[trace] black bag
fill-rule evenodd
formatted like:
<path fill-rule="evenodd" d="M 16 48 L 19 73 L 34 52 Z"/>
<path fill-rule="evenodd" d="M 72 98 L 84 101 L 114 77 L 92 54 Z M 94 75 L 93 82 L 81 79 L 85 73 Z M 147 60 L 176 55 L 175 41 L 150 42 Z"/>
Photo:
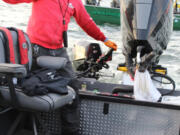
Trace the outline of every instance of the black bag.
<path fill-rule="evenodd" d="M 71 78 L 61 77 L 63 76 L 59 75 L 57 71 L 52 69 L 41 69 L 34 71 L 29 74 L 22 82 L 22 88 L 25 94 L 29 95 L 30 96 L 40 95 L 44 95 L 48 93 L 49 92 L 61 94 L 68 94 L 68 91 L 67 86 Z"/>

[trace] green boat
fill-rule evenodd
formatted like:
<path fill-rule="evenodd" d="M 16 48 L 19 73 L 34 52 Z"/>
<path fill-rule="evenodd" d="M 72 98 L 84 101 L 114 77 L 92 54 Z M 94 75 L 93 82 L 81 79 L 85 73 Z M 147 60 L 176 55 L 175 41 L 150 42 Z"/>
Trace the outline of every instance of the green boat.
<path fill-rule="evenodd" d="M 173 27 L 174 30 L 180 30 L 180 14 L 174 14 Z"/>
<path fill-rule="evenodd" d="M 120 25 L 120 9 L 118 8 L 103 7 L 90 5 L 85 5 L 85 7 L 87 11 L 96 23 L 97 24 L 101 25 L 105 23 L 113 24 L 116 25 Z M 178 31 L 179 29 L 180 31 L 180 14 L 174 14 L 173 27 L 173 29 Z"/>
<path fill-rule="evenodd" d="M 87 11 L 96 23 L 102 25 L 100 24 L 108 23 L 118 25 L 120 25 L 120 9 L 118 8 L 103 7 L 90 5 L 85 5 L 85 7 Z"/>

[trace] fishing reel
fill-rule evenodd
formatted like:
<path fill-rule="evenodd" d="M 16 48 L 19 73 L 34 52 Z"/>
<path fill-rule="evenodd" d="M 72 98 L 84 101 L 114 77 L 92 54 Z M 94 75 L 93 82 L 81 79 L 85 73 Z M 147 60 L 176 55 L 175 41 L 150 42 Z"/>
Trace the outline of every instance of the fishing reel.
<path fill-rule="evenodd" d="M 99 44 L 95 43 L 91 43 L 85 46 L 86 45 L 84 45 L 80 47 L 79 46 L 77 47 L 76 45 L 76 52 L 78 52 L 78 55 L 81 55 L 81 58 L 79 58 L 73 61 L 75 68 L 77 72 L 77 76 L 80 77 L 90 78 L 99 79 L 99 78 L 101 75 L 100 70 L 104 69 L 103 68 L 107 69 L 109 68 L 109 64 L 108 66 L 107 62 L 113 59 L 112 58 L 113 49 L 110 49 L 106 54 L 102 54 L 102 52 Z M 82 53 L 84 53 L 84 58 L 82 58 Z M 77 51 L 80 50 L 82 51 Z"/>

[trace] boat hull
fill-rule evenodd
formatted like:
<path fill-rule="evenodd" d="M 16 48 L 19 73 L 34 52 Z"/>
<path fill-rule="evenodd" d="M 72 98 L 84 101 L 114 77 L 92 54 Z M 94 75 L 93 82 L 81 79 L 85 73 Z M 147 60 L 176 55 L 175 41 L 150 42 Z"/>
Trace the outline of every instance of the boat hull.
<path fill-rule="evenodd" d="M 125 90 L 127 95 L 129 91 L 132 95 L 133 87 L 131 86 L 108 83 L 104 83 L 90 79 L 86 79 L 82 78 L 83 83 L 86 84 L 87 91 L 80 91 L 80 128 L 79 135 L 135 135 L 175 135 L 179 134 L 180 120 L 180 105 L 174 105 L 159 103 L 141 101 L 137 101 L 133 99 L 127 98 L 127 96 L 122 96 L 110 95 L 115 87 L 120 89 L 125 92 Z M 51 134 L 56 134 L 61 135 L 61 126 L 62 122 L 60 118 L 61 113 L 61 109 L 57 109 L 56 111 L 50 112 L 39 112 L 33 113 L 38 116 L 38 120 L 42 123 L 43 122 L 45 127 L 41 127 L 41 125 L 38 125 L 38 134 L 44 135 L 47 131 Z M 0 115 L 0 124 L 1 134 L 7 134 L 11 125 L 15 121 L 15 116 L 20 112 L 16 111 L 14 112 L 9 112 L 3 115 Z M 33 135 L 33 133 L 31 125 L 28 126 L 29 120 L 25 120 L 23 124 L 22 129 L 15 135 Z M 180 91 L 176 91 L 173 95 L 180 96 Z M 160 89 L 161 93 L 168 91 Z"/>
<path fill-rule="evenodd" d="M 180 29 L 180 14 L 174 14 L 173 25 L 173 30 L 175 30 L 179 31 Z"/>
<path fill-rule="evenodd" d="M 120 25 L 120 9 L 116 8 L 99 7 L 95 6 L 85 5 L 85 7 L 87 11 L 96 23 L 99 24 L 109 23 L 111 24 Z"/>

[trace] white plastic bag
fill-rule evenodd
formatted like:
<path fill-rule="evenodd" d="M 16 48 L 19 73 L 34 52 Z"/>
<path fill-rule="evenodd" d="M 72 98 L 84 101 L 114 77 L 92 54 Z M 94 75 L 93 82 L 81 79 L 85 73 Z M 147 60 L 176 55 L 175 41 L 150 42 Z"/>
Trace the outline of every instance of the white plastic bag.
<path fill-rule="evenodd" d="M 147 70 L 144 72 L 139 72 L 137 69 L 136 71 L 134 81 L 134 95 L 135 99 L 140 100 L 150 101 L 154 102 L 158 101 L 161 96 L 160 92 L 157 89 L 154 85 L 151 79 L 149 72 Z"/>

